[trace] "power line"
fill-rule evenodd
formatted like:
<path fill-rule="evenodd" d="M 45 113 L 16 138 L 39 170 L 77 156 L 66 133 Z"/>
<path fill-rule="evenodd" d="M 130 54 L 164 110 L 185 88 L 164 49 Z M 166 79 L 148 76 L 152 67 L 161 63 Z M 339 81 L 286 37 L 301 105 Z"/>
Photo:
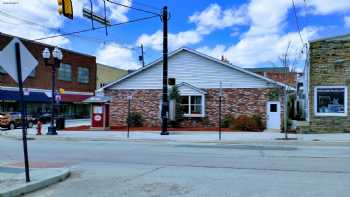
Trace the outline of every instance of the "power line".
<path fill-rule="evenodd" d="M 131 9 L 137 10 L 138 11 L 147 13 L 159 16 L 161 16 L 161 14 L 159 13 L 155 13 L 155 12 L 142 9 L 133 7 L 134 6 L 130 6 L 116 2 L 110 0 L 106 0 L 109 2 L 113 4 L 117 5 Z"/>
<path fill-rule="evenodd" d="M 24 22 L 28 22 L 22 25 L 28 25 L 32 27 L 32 28 L 36 28 L 38 29 L 43 28 L 50 29 L 55 31 L 55 33 L 65 33 L 58 28 L 54 28 L 50 27 L 35 23 L 31 21 L 27 20 L 22 20 L 21 18 L 12 16 L 13 15 L 8 15 L 5 17 L 13 18 L 20 21 Z M 109 40 L 99 39 L 95 37 L 84 36 L 82 35 L 76 34 L 72 34 L 67 36 L 73 36 L 83 40 L 98 43 L 103 43 L 110 42 L 110 43 L 114 42 L 113 40 Z M 0 23 L 9 24 L 7 25 L 17 26 L 22 24 L 17 23 L 13 23 L 0 19 Z M 131 47 L 119 46 L 119 48 L 122 48 L 130 50 L 136 50 L 139 48 L 137 47 Z M 1 11 L 0 10 L 0 15 L 2 15 Z"/>
<path fill-rule="evenodd" d="M 155 10 L 160 11 L 158 10 L 162 10 L 161 9 L 149 4 L 143 3 L 133 0 L 127 0 L 130 2 L 141 5 L 141 6 L 149 8 Z"/>
<path fill-rule="evenodd" d="M 301 34 L 301 29 L 299 25 L 299 21 L 297 16 L 296 7 L 294 1 L 295 0 L 292 0 L 293 10 L 296 24 L 299 36 L 302 43 L 302 45 L 304 45 L 304 41 Z"/>
<path fill-rule="evenodd" d="M 104 26 L 100 26 L 102 27 L 91 28 L 77 31 L 65 33 L 55 35 L 41 38 L 35 39 L 33 40 L 36 41 L 48 39 L 54 38 L 57 37 L 61 37 L 68 36 L 74 34 L 78 34 L 80 33 L 92 31 L 105 28 Z M 109 27 L 118 26 L 131 23 L 137 22 L 154 18 L 159 16 L 148 16 L 150 17 L 145 17 L 132 20 L 130 20 L 126 22 L 117 23 L 109 25 Z"/>

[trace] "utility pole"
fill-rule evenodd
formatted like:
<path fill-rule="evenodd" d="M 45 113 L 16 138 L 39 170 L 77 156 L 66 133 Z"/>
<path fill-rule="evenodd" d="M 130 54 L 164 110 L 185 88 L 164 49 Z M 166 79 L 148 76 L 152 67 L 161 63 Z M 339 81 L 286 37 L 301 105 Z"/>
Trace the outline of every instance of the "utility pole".
<path fill-rule="evenodd" d="M 145 66 L 144 57 L 144 50 L 143 45 L 142 43 L 140 47 L 141 51 L 141 56 L 139 56 L 139 60 L 141 61 L 142 65 L 143 68 Z"/>
<path fill-rule="evenodd" d="M 288 58 L 288 53 L 291 43 L 292 42 L 289 42 L 285 53 L 284 56 L 283 62 L 285 69 L 285 81 L 286 85 L 284 87 L 284 121 L 283 120 L 284 126 L 284 130 L 285 140 L 288 140 L 288 128 L 287 130 L 288 124 L 288 87 L 287 80 L 289 68 L 288 63 L 289 65 Z"/>
<path fill-rule="evenodd" d="M 163 27 L 163 81 L 162 96 L 162 100 L 161 119 L 162 119 L 161 124 L 161 135 L 169 135 L 169 132 L 167 131 L 168 113 L 168 62 L 168 11 L 167 6 L 164 6 L 163 11 L 162 17 Z"/>

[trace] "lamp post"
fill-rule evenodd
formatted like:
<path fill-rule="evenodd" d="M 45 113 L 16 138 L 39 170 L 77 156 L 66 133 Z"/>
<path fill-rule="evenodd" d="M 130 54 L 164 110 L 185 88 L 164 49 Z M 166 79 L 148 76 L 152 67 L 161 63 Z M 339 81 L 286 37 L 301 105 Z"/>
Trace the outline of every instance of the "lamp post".
<path fill-rule="evenodd" d="M 49 128 L 48 129 L 47 135 L 57 135 L 55 123 L 55 102 L 56 98 L 55 93 L 56 93 L 55 89 L 56 89 L 55 85 L 56 79 L 56 69 L 59 68 L 61 62 L 63 57 L 61 50 L 56 47 L 55 47 L 53 51 L 52 52 L 52 56 L 54 60 L 54 63 L 49 63 L 49 60 L 51 56 L 51 54 L 48 48 L 45 48 L 42 53 L 43 58 L 46 66 L 50 66 L 52 71 L 52 86 L 51 105 L 51 124 Z"/>

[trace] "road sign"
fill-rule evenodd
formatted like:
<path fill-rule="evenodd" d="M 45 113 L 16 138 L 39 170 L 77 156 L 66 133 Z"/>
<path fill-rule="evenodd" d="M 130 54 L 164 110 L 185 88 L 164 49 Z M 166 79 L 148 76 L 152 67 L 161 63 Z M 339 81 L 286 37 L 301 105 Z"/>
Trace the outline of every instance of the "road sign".
<path fill-rule="evenodd" d="M 12 40 L 0 53 L 0 64 L 7 73 L 18 83 L 18 79 L 17 72 L 16 63 L 15 44 L 19 42 L 21 54 L 20 55 L 20 59 L 22 63 L 22 81 L 24 81 L 30 74 L 35 68 L 38 64 L 38 62 L 29 51 L 18 38 L 14 37 Z"/>

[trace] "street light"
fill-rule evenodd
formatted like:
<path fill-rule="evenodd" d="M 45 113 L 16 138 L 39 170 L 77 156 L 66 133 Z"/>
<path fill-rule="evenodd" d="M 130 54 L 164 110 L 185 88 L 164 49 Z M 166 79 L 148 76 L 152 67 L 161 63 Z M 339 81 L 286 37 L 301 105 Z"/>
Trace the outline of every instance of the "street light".
<path fill-rule="evenodd" d="M 51 56 L 51 54 L 48 48 L 45 48 L 42 53 L 42 56 L 44 60 L 45 66 L 50 66 L 52 71 L 52 85 L 51 112 L 51 124 L 49 128 L 48 129 L 47 135 L 57 135 L 57 133 L 55 123 L 55 93 L 56 93 L 55 89 L 56 89 L 55 85 L 56 79 L 55 80 L 56 74 L 56 69 L 60 66 L 63 56 L 62 51 L 58 48 L 56 46 L 52 52 L 52 56 L 54 59 L 54 63 L 49 63 L 49 60 Z"/>

